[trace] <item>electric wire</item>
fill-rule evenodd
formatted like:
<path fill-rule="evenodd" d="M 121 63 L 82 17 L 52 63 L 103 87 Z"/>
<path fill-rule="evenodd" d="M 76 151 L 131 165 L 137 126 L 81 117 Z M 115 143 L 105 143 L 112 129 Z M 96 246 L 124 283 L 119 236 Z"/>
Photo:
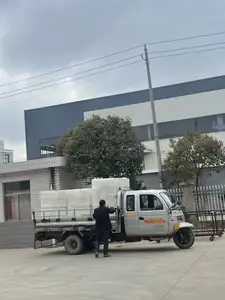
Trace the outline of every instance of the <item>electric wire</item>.
<path fill-rule="evenodd" d="M 100 71 L 86 75 L 87 76 L 83 76 L 76 78 L 72 78 L 72 79 L 68 81 L 68 80 L 58 83 L 57 82 L 57 85 L 62 84 L 69 83 L 71 81 L 75 81 L 89 77 L 97 75 L 103 73 L 115 70 L 116 69 L 122 68 L 125 67 L 142 62 L 143 61 L 139 59 L 139 60 L 118 66 L 105 70 Z M 56 85 L 56 84 L 52 84 L 39 88 L 37 88 L 22 92 L 11 95 L 7 95 L 7 96 L 0 97 L 0 99 L 3 99 L 12 97 L 28 93 L 42 89 L 48 88 Z"/>
<path fill-rule="evenodd" d="M 76 67 L 91 63 L 107 58 L 121 54 L 137 49 L 143 46 L 143 44 L 139 44 L 139 45 L 128 48 L 106 55 L 100 56 L 100 57 L 89 60 L 75 64 L 70 65 L 65 67 L 53 70 L 48 72 L 42 73 L 28 77 L 21 79 L 20 79 L 6 83 L 0 85 L 0 87 L 3 87 L 30 80 L 45 76 L 59 72 L 70 69 Z M 225 31 L 219 31 L 221 32 L 217 32 L 206 34 L 197 35 L 191 36 L 178 38 L 165 40 L 149 42 L 145 45 L 155 45 L 168 43 L 182 41 L 197 39 L 221 35 L 225 35 Z"/>

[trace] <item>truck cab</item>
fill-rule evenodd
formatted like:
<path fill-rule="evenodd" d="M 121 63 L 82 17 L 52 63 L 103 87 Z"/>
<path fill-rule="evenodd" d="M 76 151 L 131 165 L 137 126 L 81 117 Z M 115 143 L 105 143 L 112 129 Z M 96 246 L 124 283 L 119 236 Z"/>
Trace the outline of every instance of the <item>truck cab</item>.
<path fill-rule="evenodd" d="M 184 222 L 184 217 L 182 211 L 178 209 L 176 209 L 168 192 L 161 190 L 140 190 L 138 191 L 125 191 L 121 197 L 120 196 L 121 201 L 120 205 L 123 209 L 124 221 L 124 226 L 125 232 L 127 236 L 167 236 L 173 233 L 175 222 Z"/>

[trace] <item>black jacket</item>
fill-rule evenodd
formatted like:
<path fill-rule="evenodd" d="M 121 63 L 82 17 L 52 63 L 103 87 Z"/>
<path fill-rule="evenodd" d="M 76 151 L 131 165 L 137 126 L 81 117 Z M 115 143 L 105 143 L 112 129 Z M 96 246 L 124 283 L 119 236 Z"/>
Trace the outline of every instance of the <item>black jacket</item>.
<path fill-rule="evenodd" d="M 103 206 L 100 206 L 94 210 L 93 217 L 95 220 L 95 226 L 97 231 L 107 230 L 111 230 L 112 228 L 111 222 L 110 219 L 109 214 L 111 214 L 115 212 L 115 210 L 116 209 Z"/>

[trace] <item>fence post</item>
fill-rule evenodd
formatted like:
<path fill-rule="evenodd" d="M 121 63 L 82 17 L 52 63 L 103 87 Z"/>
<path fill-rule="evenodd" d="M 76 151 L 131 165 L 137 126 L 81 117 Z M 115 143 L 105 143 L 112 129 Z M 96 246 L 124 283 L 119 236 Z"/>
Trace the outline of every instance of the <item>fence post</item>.
<path fill-rule="evenodd" d="M 181 183 L 181 186 L 183 190 L 183 205 L 186 213 L 187 211 L 191 212 L 196 211 L 196 202 L 193 195 L 193 191 L 194 183 L 192 182 L 184 182 L 186 183 Z"/>

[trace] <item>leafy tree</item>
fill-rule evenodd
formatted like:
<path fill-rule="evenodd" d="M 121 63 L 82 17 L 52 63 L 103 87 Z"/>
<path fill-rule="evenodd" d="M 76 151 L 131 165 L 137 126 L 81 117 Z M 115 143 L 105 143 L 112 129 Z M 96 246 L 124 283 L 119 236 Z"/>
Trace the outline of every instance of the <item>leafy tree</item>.
<path fill-rule="evenodd" d="M 206 134 L 202 134 L 198 132 L 192 132 L 185 134 L 185 136 L 176 140 L 170 139 L 170 149 L 164 162 L 162 173 L 162 180 L 165 186 L 165 187 L 174 186 L 178 186 L 182 182 L 186 182 L 191 180 L 195 181 L 196 188 L 199 184 L 199 178 L 203 170 L 207 170 L 210 175 L 212 171 L 220 172 L 221 168 L 225 165 L 225 149 L 223 143 L 217 139 L 210 135 Z"/>
<path fill-rule="evenodd" d="M 136 178 L 143 171 L 144 149 L 143 145 L 135 136 L 131 124 L 131 120 L 113 116 L 109 116 L 105 119 L 98 116 L 93 116 L 77 126 L 73 130 L 67 131 L 57 147 L 57 153 L 66 157 L 68 171 L 73 174 L 76 179 L 106 178 L 111 177 L 128 177 L 131 182 L 131 186 L 133 189 L 140 188 L 141 182 Z"/>

